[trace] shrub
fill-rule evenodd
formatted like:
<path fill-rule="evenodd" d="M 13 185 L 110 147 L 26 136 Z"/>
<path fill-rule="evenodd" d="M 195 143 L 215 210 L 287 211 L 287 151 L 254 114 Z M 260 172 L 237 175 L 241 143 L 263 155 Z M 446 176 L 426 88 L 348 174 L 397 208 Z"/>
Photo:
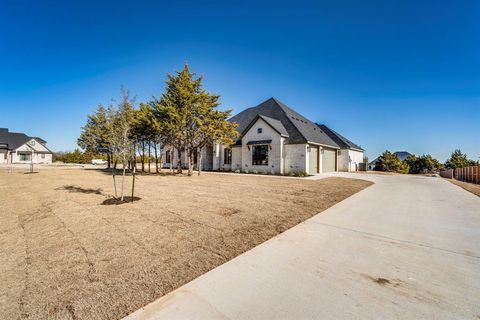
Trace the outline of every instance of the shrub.
<path fill-rule="evenodd" d="M 435 159 L 430 155 L 422 155 L 421 157 L 417 157 L 414 155 L 407 157 L 404 161 L 409 167 L 409 173 L 415 174 L 424 173 L 432 173 L 437 172 L 443 169 L 443 165 L 436 159 Z"/>
<path fill-rule="evenodd" d="M 462 154 L 461 150 L 457 149 L 452 153 L 450 159 L 446 160 L 445 166 L 447 169 L 451 169 L 460 168 L 471 166 L 479 165 L 479 161 L 469 160 L 467 154 Z"/>
<path fill-rule="evenodd" d="M 258 171 L 257 170 L 253 170 L 252 173 L 254 174 L 258 174 Z"/>
<path fill-rule="evenodd" d="M 407 163 L 401 161 L 397 155 L 392 153 L 387 150 L 383 154 L 378 157 L 374 170 L 377 171 L 393 172 L 402 173 L 409 173 L 409 167 Z"/>

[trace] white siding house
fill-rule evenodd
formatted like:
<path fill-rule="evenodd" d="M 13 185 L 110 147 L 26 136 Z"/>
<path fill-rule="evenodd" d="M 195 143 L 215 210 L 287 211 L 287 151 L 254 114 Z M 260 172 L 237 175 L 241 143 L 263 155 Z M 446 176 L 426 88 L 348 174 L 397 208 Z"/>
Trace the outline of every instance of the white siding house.
<path fill-rule="evenodd" d="M 0 128 L 0 163 L 24 163 L 47 164 L 51 164 L 53 154 L 46 146 L 46 141 L 37 137 L 30 137 L 22 133 L 9 132 L 7 128 Z"/>

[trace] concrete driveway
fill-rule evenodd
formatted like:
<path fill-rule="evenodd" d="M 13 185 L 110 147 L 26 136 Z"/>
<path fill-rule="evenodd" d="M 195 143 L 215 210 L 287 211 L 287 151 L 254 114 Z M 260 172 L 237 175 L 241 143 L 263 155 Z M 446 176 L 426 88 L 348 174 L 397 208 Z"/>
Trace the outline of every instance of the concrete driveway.
<path fill-rule="evenodd" d="M 375 184 L 318 215 L 217 268 L 132 314 L 126 319 L 388 319 L 480 319 L 480 198 L 442 179 L 419 176 L 394 176 L 347 174 L 335 174 L 372 180 Z"/>

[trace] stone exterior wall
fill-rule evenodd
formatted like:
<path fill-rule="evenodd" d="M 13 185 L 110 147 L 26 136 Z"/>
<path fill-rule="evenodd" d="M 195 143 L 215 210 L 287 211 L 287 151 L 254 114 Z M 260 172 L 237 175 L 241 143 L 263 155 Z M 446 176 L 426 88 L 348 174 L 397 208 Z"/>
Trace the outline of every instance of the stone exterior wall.
<path fill-rule="evenodd" d="M 274 130 L 262 119 L 258 119 L 256 123 L 245 133 L 242 139 L 242 170 L 257 171 L 260 173 L 283 173 L 283 166 L 282 162 L 283 150 L 283 140 L 279 133 Z M 246 144 L 250 141 L 260 141 L 263 140 L 272 140 L 269 144 L 268 161 L 268 165 L 252 165 L 252 156 L 253 146 L 249 146 Z M 260 134 L 257 129 L 262 129 Z"/>
<path fill-rule="evenodd" d="M 284 144 L 285 154 L 285 173 L 296 172 L 308 172 L 307 144 Z"/>

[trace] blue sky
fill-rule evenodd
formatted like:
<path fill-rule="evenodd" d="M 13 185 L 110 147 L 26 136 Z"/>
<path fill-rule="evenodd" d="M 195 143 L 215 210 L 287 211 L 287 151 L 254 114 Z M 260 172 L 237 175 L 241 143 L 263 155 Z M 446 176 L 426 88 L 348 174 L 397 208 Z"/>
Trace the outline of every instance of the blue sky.
<path fill-rule="evenodd" d="M 222 108 L 233 108 L 236 113 L 274 96 L 313 121 L 324 123 L 366 148 L 370 160 L 386 148 L 392 151 L 405 150 L 418 154 L 429 153 L 444 161 L 455 148 L 460 148 L 476 161 L 480 156 L 480 1 L 475 1 L 299 1 L 191 1 L 130 1 L 0 1 L 0 126 L 45 138 L 52 150 L 72 150 L 86 117 L 98 105 L 118 96 L 120 86 L 124 85 L 140 101 L 161 93 L 167 73 L 179 70 L 186 60 L 193 71 L 205 76 L 205 89 L 221 95 Z"/>

